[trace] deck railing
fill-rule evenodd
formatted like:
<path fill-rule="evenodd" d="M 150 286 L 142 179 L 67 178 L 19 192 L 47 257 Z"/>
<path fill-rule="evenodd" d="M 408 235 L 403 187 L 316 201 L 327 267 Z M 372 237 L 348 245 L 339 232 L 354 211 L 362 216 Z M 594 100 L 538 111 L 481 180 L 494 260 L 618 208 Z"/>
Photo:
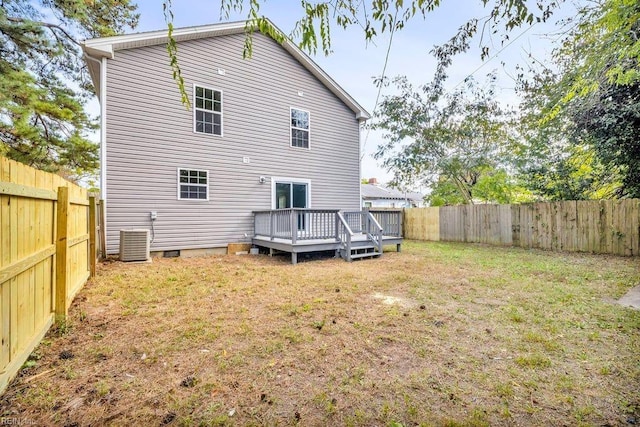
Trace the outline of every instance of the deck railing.
<path fill-rule="evenodd" d="M 381 254 L 383 250 L 383 229 L 374 216 L 370 212 L 366 211 L 366 232 L 369 239 L 378 246 L 378 250 Z"/>
<path fill-rule="evenodd" d="M 353 233 L 359 233 L 366 234 L 371 241 L 377 246 L 379 251 L 382 251 L 383 232 L 384 230 L 375 217 L 368 211 L 365 210 L 363 211 L 348 211 L 342 213 L 345 223 Z"/>
<path fill-rule="evenodd" d="M 369 210 L 369 212 L 377 221 L 380 225 L 384 231 L 384 235 L 387 236 L 402 237 L 402 224 L 403 212 L 400 210 Z"/>
<path fill-rule="evenodd" d="M 402 237 L 402 210 L 372 210 L 339 212 L 333 209 L 311 209 L 294 208 L 288 209 L 258 211 L 254 212 L 254 235 L 268 237 L 272 240 L 279 238 L 290 240 L 294 243 L 300 240 L 329 239 L 334 239 L 345 242 L 348 234 L 367 234 L 378 246 L 382 241 L 382 236 Z"/>
<path fill-rule="evenodd" d="M 336 222 L 338 233 L 338 238 L 344 245 L 344 252 L 343 257 L 349 261 L 351 261 L 351 248 L 352 238 L 354 235 L 354 231 L 350 227 L 345 217 L 342 213 L 338 212 L 336 215 L 337 220 Z"/>
<path fill-rule="evenodd" d="M 351 230 L 355 233 L 360 233 L 364 232 L 365 220 L 366 215 L 366 211 L 346 211 L 341 213 L 342 214 L 346 222 Z"/>
<path fill-rule="evenodd" d="M 338 239 L 338 235 L 337 216 L 338 210 L 324 209 L 309 209 L 294 208 L 290 209 L 284 209 L 254 212 L 254 229 L 255 235 L 266 236 L 272 240 L 279 238 L 291 240 L 293 244 L 300 240 L 331 239 Z"/>

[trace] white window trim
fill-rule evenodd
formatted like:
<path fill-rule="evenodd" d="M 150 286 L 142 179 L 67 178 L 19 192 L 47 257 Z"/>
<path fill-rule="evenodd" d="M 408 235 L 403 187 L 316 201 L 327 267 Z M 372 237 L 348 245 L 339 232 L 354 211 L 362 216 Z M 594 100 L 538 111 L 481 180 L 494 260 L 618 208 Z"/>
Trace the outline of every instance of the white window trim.
<path fill-rule="evenodd" d="M 311 150 L 311 116 L 310 111 L 300 108 L 294 106 L 290 106 L 289 119 L 289 125 L 290 129 L 289 136 L 289 144 L 290 148 L 307 150 Z M 294 109 L 300 111 L 307 113 L 308 117 L 308 129 L 296 128 L 292 126 L 291 121 L 291 114 Z M 306 130 L 308 133 L 308 147 L 297 147 L 292 145 L 292 129 L 302 130 Z"/>
<path fill-rule="evenodd" d="M 209 201 L 210 179 L 210 174 L 209 170 L 199 169 L 194 168 L 190 167 L 178 167 L 176 172 L 177 192 L 177 200 L 191 202 L 205 202 Z M 182 198 L 180 190 L 181 183 L 180 182 L 180 170 L 195 171 L 202 172 L 206 172 L 207 174 L 206 195 L 206 199 Z M 187 184 L 190 185 L 202 186 L 202 184 Z"/>
<path fill-rule="evenodd" d="M 275 198 L 276 190 L 276 183 L 307 184 L 307 209 L 312 208 L 311 199 L 311 180 L 309 179 L 294 178 L 288 177 L 271 177 L 271 209 L 274 210 L 276 209 L 276 202 Z"/>
<path fill-rule="evenodd" d="M 192 97 L 193 113 L 192 117 L 193 125 L 193 133 L 200 135 L 205 135 L 215 137 L 224 137 L 224 94 L 222 90 L 209 86 L 197 83 L 193 83 Z M 196 108 L 196 87 L 200 87 L 204 89 L 207 89 L 215 91 L 220 92 L 220 97 L 221 109 L 220 113 L 210 111 L 210 110 Z M 196 130 L 196 110 L 200 110 L 215 114 L 220 114 L 221 131 L 220 135 L 212 133 L 198 132 Z"/>

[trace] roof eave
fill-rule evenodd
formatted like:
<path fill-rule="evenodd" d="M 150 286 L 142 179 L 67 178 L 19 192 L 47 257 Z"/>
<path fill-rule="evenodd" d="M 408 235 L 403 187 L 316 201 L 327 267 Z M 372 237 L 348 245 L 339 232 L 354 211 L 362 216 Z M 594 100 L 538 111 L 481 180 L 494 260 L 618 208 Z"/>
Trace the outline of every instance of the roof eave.
<path fill-rule="evenodd" d="M 85 53 L 93 58 L 100 59 L 104 57 L 113 59 L 115 51 L 132 48 L 162 44 L 168 42 L 168 30 L 163 30 L 85 40 L 81 45 Z M 363 122 L 371 118 L 370 114 L 359 104 L 326 73 L 304 52 L 287 38 L 282 44 L 283 48 L 295 58 L 336 96 L 355 113 L 356 120 Z M 202 26 L 180 28 L 173 30 L 173 38 L 178 42 L 194 39 L 241 33 L 245 31 L 246 21 L 238 21 L 236 22 L 215 24 Z M 269 21 L 271 25 L 283 34 L 273 23 Z M 94 80 L 94 85 L 99 84 L 99 73 L 98 80 Z"/>
<path fill-rule="evenodd" d="M 114 56 L 113 44 L 109 43 L 93 44 L 89 44 L 85 41 L 82 45 L 83 51 L 88 55 L 94 58 L 99 59 L 106 57 L 112 59 Z"/>

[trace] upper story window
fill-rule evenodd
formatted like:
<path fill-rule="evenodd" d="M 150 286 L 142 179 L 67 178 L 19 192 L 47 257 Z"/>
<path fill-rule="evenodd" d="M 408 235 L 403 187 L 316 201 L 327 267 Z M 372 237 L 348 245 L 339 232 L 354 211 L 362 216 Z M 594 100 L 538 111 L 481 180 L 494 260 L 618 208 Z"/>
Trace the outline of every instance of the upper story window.
<path fill-rule="evenodd" d="M 222 92 L 217 90 L 196 85 L 194 87 L 194 98 L 195 102 L 194 115 L 194 131 L 198 133 L 202 133 L 222 136 Z"/>
<path fill-rule="evenodd" d="M 178 169 L 178 199 L 182 200 L 185 199 L 208 200 L 208 171 L 204 170 L 182 169 Z"/>
<path fill-rule="evenodd" d="M 309 143 L 310 129 L 309 125 L 310 113 L 307 111 L 291 108 L 291 147 L 309 148 Z"/>

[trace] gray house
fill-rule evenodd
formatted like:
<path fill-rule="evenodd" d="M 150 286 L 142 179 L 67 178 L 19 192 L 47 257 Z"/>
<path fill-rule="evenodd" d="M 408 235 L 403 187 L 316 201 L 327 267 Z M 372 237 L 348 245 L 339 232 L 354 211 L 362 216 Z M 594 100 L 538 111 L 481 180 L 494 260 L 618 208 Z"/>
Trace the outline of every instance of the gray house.
<path fill-rule="evenodd" d="M 424 207 L 424 197 L 421 193 L 413 192 L 404 192 L 378 184 L 377 178 L 370 178 L 366 184 L 361 184 L 362 207 L 367 208 L 399 208 Z"/>
<path fill-rule="evenodd" d="M 245 22 L 236 22 L 178 29 L 174 31 L 181 70 L 192 108 L 185 109 L 169 66 L 166 30 L 88 40 L 82 45 L 101 106 L 101 196 L 105 200 L 107 254 L 118 254 L 120 229 L 153 229 L 152 252 L 202 250 L 226 251 L 228 243 L 250 243 L 294 253 L 325 248 L 310 247 L 293 249 L 306 231 L 309 240 L 316 240 L 319 224 L 313 211 L 347 212 L 360 209 L 359 160 L 360 127 L 370 115 L 329 76 L 291 42 L 280 44 L 261 32 L 253 35 L 253 58 L 243 59 Z M 320 234 L 333 233 L 335 250 L 342 227 L 335 222 Z M 276 235 L 290 240 L 291 246 L 275 247 Z M 271 221 L 266 230 L 260 212 L 270 212 Z M 294 218 L 282 225 L 279 217 L 286 214 Z M 268 243 L 258 244 L 259 232 L 266 235 Z"/>

